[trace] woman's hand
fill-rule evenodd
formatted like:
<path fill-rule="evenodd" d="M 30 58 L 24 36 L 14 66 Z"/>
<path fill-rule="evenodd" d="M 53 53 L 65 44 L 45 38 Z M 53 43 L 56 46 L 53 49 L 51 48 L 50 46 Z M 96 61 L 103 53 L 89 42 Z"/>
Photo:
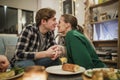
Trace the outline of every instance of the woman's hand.
<path fill-rule="evenodd" d="M 0 55 L 0 72 L 5 72 L 8 68 L 10 64 L 6 56 L 2 55 Z"/>
<path fill-rule="evenodd" d="M 55 46 L 51 46 L 47 51 L 46 49 L 46 53 L 47 57 L 51 57 L 49 58 L 55 57 L 53 56 L 57 53 L 56 52 L 57 45 L 53 45 Z"/>
<path fill-rule="evenodd" d="M 36 52 L 35 55 L 35 59 L 38 59 L 47 57 L 52 58 L 56 52 L 55 48 L 57 47 L 56 44 L 55 46 L 51 46 L 50 48 L 45 51 Z"/>
<path fill-rule="evenodd" d="M 57 59 L 63 52 L 60 45 L 56 45 L 52 46 L 48 49 L 45 51 L 37 52 L 35 55 L 35 59 L 37 59 L 47 57 L 51 58 L 53 60 Z"/>
<path fill-rule="evenodd" d="M 61 53 L 60 49 L 58 45 L 55 45 L 51 47 L 47 51 L 48 54 L 47 55 L 49 55 L 50 58 L 53 60 L 57 59 L 60 55 Z M 52 55 L 51 54 L 52 54 Z M 50 56 L 51 55 L 51 56 Z"/>

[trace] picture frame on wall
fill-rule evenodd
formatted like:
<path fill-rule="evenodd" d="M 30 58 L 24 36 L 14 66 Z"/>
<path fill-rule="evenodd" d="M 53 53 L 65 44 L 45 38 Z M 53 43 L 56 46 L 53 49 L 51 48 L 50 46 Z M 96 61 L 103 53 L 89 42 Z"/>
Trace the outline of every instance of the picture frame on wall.
<path fill-rule="evenodd" d="M 75 2 L 72 0 L 64 0 L 63 3 L 63 14 L 70 14 L 75 15 Z"/>

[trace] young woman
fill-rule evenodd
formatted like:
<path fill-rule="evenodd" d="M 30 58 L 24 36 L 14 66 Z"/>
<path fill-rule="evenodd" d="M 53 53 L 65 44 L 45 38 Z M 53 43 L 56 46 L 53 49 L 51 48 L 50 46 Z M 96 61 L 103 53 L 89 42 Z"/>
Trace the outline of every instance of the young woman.
<path fill-rule="evenodd" d="M 68 63 L 78 64 L 79 65 L 85 67 L 86 69 L 95 68 L 105 67 L 106 65 L 100 61 L 93 46 L 92 46 L 90 42 L 85 36 L 83 33 L 83 31 L 82 27 L 79 26 L 77 21 L 76 17 L 73 16 L 69 14 L 63 14 L 65 15 L 61 15 L 61 17 L 59 21 L 58 28 L 58 32 L 63 34 L 65 37 L 65 44 L 67 51 L 67 55 Z"/>

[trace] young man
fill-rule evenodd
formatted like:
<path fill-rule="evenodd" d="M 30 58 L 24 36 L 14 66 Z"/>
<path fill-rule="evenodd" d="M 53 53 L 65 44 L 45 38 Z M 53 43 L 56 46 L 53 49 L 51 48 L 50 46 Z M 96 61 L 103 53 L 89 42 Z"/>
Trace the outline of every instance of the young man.
<path fill-rule="evenodd" d="M 36 20 L 36 24 L 32 24 L 27 26 L 27 27 L 24 28 L 19 37 L 14 57 L 11 61 L 12 65 L 21 67 L 25 67 L 35 65 L 39 65 L 43 66 L 48 67 L 48 66 L 57 65 L 59 64 L 59 60 L 58 58 L 61 53 L 62 53 L 61 48 L 62 47 L 58 45 L 54 45 L 57 43 L 55 43 L 53 31 L 54 31 L 57 23 L 56 20 L 55 16 L 56 12 L 55 10 L 48 8 L 44 8 L 40 9 L 37 13 L 35 18 Z"/>

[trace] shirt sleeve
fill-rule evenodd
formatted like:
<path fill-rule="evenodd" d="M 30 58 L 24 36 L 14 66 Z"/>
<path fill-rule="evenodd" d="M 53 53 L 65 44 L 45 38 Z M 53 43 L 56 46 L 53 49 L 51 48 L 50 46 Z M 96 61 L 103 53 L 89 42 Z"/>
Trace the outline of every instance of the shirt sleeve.
<path fill-rule="evenodd" d="M 18 60 L 32 59 L 34 59 L 34 52 L 27 52 L 27 49 L 29 46 L 30 37 L 32 36 L 32 32 L 31 32 L 30 28 L 26 27 L 27 28 L 24 28 L 19 37 L 18 40 L 15 53 L 16 55 L 14 56 L 16 56 Z"/>
<path fill-rule="evenodd" d="M 66 41 L 67 45 L 66 43 L 67 48 L 68 60 L 69 63 L 70 61 L 70 64 L 72 60 L 72 63 L 76 64 L 77 64 L 86 68 L 87 69 L 97 67 L 104 67 L 104 64 L 99 60 L 97 55 L 88 41 L 84 36 L 76 36 L 73 34 L 69 34 L 68 36 L 67 34 Z"/>

